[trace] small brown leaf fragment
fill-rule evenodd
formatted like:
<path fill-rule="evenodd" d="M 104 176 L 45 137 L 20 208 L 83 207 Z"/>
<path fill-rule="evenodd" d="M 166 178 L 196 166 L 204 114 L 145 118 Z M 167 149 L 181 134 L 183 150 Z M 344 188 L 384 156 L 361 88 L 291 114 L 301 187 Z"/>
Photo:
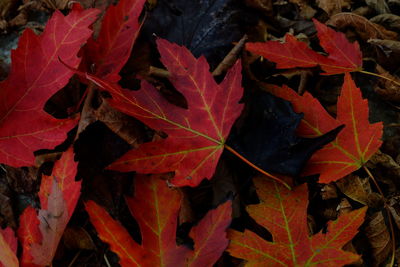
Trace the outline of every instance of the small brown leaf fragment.
<path fill-rule="evenodd" d="M 365 0 L 366 4 L 377 12 L 377 13 L 382 14 L 386 14 L 391 12 L 385 0 Z"/>
<path fill-rule="evenodd" d="M 143 125 L 138 121 L 127 115 L 111 107 L 107 103 L 107 101 L 103 101 L 99 108 L 96 110 L 94 112 L 97 119 L 102 122 L 111 130 L 132 146 L 133 148 L 138 147 L 138 145 L 144 142 L 145 133 Z"/>
<path fill-rule="evenodd" d="M 273 10 L 272 1 L 270 0 L 246 0 L 245 3 L 248 6 L 256 9 L 259 10 L 268 16 L 272 15 Z"/>
<path fill-rule="evenodd" d="M 65 229 L 62 239 L 65 246 L 69 249 L 75 249 L 92 250 L 96 249 L 96 248 L 92 239 L 88 233 L 84 228 L 80 227 L 69 227 Z"/>
<path fill-rule="evenodd" d="M 370 39 L 369 38 L 368 43 L 378 46 L 382 47 L 386 53 L 390 54 L 393 53 L 399 53 L 400 51 L 400 43 L 399 41 L 391 40 L 373 39 Z"/>
<path fill-rule="evenodd" d="M 389 199 L 389 204 L 388 202 L 387 208 L 390 212 L 398 228 L 400 228 L 400 196 L 396 195 L 398 196 L 394 196 Z"/>
<path fill-rule="evenodd" d="M 382 15 L 378 15 L 370 19 L 371 22 L 384 26 L 384 27 L 393 31 L 400 31 L 400 16 L 399 16 L 392 14 L 380 14 Z"/>
<path fill-rule="evenodd" d="M 332 184 L 325 184 L 321 190 L 321 196 L 323 200 L 333 199 L 338 197 L 337 190 L 336 186 Z"/>
<path fill-rule="evenodd" d="M 371 157 L 370 161 L 372 164 L 381 166 L 389 170 L 391 175 L 394 176 L 394 179 L 400 179 L 400 165 L 389 155 L 379 150 Z"/>
<path fill-rule="evenodd" d="M 370 21 L 364 17 L 352 13 L 346 12 L 342 12 L 344 13 L 339 13 L 331 17 L 326 24 L 337 28 L 342 29 L 349 26 L 354 28 L 361 38 L 365 41 L 372 38 L 375 39 L 382 39 L 395 40 L 397 37 L 397 33 L 386 29 L 382 26 L 374 23 Z"/>
<path fill-rule="evenodd" d="M 373 214 L 367 219 L 368 223 L 364 230 L 364 232 L 370 243 L 372 251 L 372 257 L 374 261 L 374 266 L 382 266 L 381 264 L 386 260 L 389 255 L 391 251 L 391 239 L 390 234 L 388 228 L 385 223 L 385 220 L 381 211 Z"/>
<path fill-rule="evenodd" d="M 289 2 L 297 5 L 300 9 L 300 16 L 305 19 L 309 19 L 313 18 L 317 11 L 309 5 L 309 1 L 305 0 L 289 0 Z"/>
<path fill-rule="evenodd" d="M 337 187 L 341 190 L 340 191 L 348 197 L 352 199 L 365 205 L 367 205 L 369 195 L 372 192 L 370 186 L 368 179 L 362 179 L 359 177 L 355 175 L 349 175 L 344 178 L 337 181 L 336 182 Z"/>
<path fill-rule="evenodd" d="M 2 166 L 6 172 L 6 177 L 9 185 L 15 192 L 19 193 L 23 193 L 32 192 L 36 190 L 38 186 L 37 182 L 38 178 L 38 168 L 34 167 L 30 167 L 16 168 L 5 165 Z"/>
<path fill-rule="evenodd" d="M 377 64 L 376 70 L 380 75 L 387 78 L 388 79 L 380 79 L 378 83 L 375 87 L 374 89 L 376 93 L 380 95 L 383 99 L 388 100 L 386 101 L 400 102 L 400 87 L 392 81 L 394 81 L 400 84 L 400 80 L 398 77 L 394 76 L 378 65 Z"/>
<path fill-rule="evenodd" d="M 334 15 L 341 12 L 343 8 L 350 8 L 351 6 L 351 0 L 317 0 L 317 2 L 318 6 L 322 9 L 330 16 Z"/>
<path fill-rule="evenodd" d="M 350 203 L 347 198 L 342 198 L 340 203 L 337 208 L 339 216 L 345 214 L 346 214 L 352 211 L 353 209 L 352 205 Z"/>

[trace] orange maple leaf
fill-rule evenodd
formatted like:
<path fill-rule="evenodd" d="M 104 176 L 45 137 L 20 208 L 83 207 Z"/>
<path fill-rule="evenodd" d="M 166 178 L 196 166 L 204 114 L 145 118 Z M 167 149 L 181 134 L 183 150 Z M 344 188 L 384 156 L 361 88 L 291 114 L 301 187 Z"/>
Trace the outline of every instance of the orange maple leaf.
<path fill-rule="evenodd" d="M 340 249 L 353 238 L 364 219 L 366 208 L 360 209 L 340 216 L 336 221 L 328 223 L 328 230 L 326 234 L 321 232 L 313 236 L 309 236 L 307 224 L 307 210 L 308 200 L 307 186 L 303 185 L 292 191 L 273 181 L 258 176 L 254 181 L 261 204 L 251 205 L 246 208 L 250 215 L 259 224 L 265 227 L 273 235 L 273 242 L 269 242 L 252 232 L 247 230 L 243 233 L 233 230 L 228 231 L 228 236 L 231 242 L 227 250 L 232 256 L 246 260 L 250 266 L 310 266 L 314 265 L 321 266 L 338 266 L 351 263 L 358 260 L 360 256 Z"/>

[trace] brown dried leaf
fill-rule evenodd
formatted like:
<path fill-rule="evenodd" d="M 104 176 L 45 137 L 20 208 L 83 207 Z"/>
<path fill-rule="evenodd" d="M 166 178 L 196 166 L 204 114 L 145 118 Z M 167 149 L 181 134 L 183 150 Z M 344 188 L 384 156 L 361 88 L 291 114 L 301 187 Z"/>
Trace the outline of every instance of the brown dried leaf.
<path fill-rule="evenodd" d="M 351 0 L 317 0 L 317 2 L 318 6 L 322 9 L 330 16 L 334 15 L 341 12 L 342 10 L 342 8 L 350 8 L 351 6 Z"/>
<path fill-rule="evenodd" d="M 388 29 L 395 31 L 400 31 L 400 16 L 399 16 L 392 14 L 380 14 L 382 15 L 378 15 L 370 19 L 371 22 L 382 25 L 383 26 Z"/>
<path fill-rule="evenodd" d="M 327 184 L 321 189 L 321 193 L 320 193 L 323 200 L 333 199 L 338 197 L 337 190 L 336 186 L 332 184 Z"/>
<path fill-rule="evenodd" d="M 380 79 L 377 85 L 374 89 L 376 93 L 377 93 L 383 98 L 389 101 L 399 102 L 400 100 L 400 90 L 399 86 L 395 83 L 389 80 L 385 79 Z M 400 84 L 400 80 L 399 78 L 392 75 L 387 71 L 378 65 L 377 64 L 376 70 L 379 74 L 387 78 L 395 81 Z M 382 154 L 381 157 L 385 157 Z"/>
<path fill-rule="evenodd" d="M 365 0 L 366 4 L 377 12 L 377 13 L 382 14 L 390 13 L 391 12 L 385 0 Z"/>
<path fill-rule="evenodd" d="M 344 13 L 339 13 L 331 17 L 326 24 L 333 26 L 339 29 L 341 29 L 349 26 L 354 28 L 363 40 L 374 39 L 382 39 L 395 40 L 397 37 L 397 33 L 390 31 L 386 29 L 382 26 L 374 23 L 370 21 L 364 17 L 357 15 L 353 13 L 343 12 Z"/>
<path fill-rule="evenodd" d="M 353 209 L 352 205 L 350 203 L 347 198 L 342 198 L 340 203 L 339 204 L 337 208 L 338 214 L 339 216 L 345 214 L 350 213 Z"/>
<path fill-rule="evenodd" d="M 307 0 L 289 0 L 289 2 L 297 5 L 300 9 L 300 16 L 305 19 L 309 19 L 313 18 L 317 11 L 310 6 Z"/>
<path fill-rule="evenodd" d="M 372 39 L 371 38 L 370 40 L 369 38 L 368 43 L 384 48 L 384 50 L 385 52 L 390 54 L 393 53 L 399 53 L 400 51 L 400 43 L 399 41 L 391 40 Z M 389 50 L 391 51 L 388 51 Z"/>
<path fill-rule="evenodd" d="M 140 144 L 144 142 L 144 128 L 142 124 L 138 121 L 131 117 L 117 110 L 110 107 L 107 103 L 107 101 L 103 101 L 100 107 L 96 110 L 94 112 L 97 119 L 102 122 L 111 130 L 132 146 L 134 148 Z"/>
<path fill-rule="evenodd" d="M 337 187 L 341 190 L 340 191 L 348 197 L 352 199 L 365 205 L 367 205 L 369 195 L 372 193 L 368 179 L 362 179 L 359 177 L 355 175 L 349 175 L 344 178 L 337 181 L 336 182 Z"/>
<path fill-rule="evenodd" d="M 0 19 L 4 19 L 9 15 L 10 11 L 15 5 L 18 1 L 19 0 L 1 0 L 0 3 Z"/>
<path fill-rule="evenodd" d="M 92 239 L 88 233 L 84 228 L 80 227 L 69 227 L 65 229 L 63 236 L 63 242 L 65 246 L 69 249 L 76 249 L 91 250 L 95 250 L 96 248 Z"/>
<path fill-rule="evenodd" d="M 245 4 L 250 7 L 254 8 L 261 11 L 262 12 L 267 16 L 273 15 L 272 14 L 273 10 L 272 1 L 270 0 L 245 0 Z"/>
<path fill-rule="evenodd" d="M 380 266 L 387 258 L 391 251 L 391 239 L 390 234 L 386 225 L 382 212 L 377 212 L 370 216 L 366 228 L 365 226 L 364 232 L 370 243 L 372 251 L 372 257 L 374 261 L 374 266 Z"/>

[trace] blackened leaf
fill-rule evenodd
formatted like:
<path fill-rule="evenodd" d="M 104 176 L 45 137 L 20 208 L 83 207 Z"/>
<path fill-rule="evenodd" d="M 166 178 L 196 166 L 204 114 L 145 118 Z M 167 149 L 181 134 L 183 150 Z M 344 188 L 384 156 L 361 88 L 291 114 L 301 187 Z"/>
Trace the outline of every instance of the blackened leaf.
<path fill-rule="evenodd" d="M 298 125 L 303 116 L 294 112 L 289 102 L 283 100 L 264 92 L 256 92 L 250 98 L 246 106 L 247 114 L 243 125 L 233 128 L 227 143 L 246 158 L 258 166 L 270 172 L 279 173 L 294 176 L 298 175 L 307 161 L 315 151 L 334 139 L 342 127 L 338 127 L 325 135 L 317 138 L 302 138 L 297 136 L 295 132 Z"/>
<path fill-rule="evenodd" d="M 204 55 L 210 64 L 211 68 L 215 68 L 217 64 L 221 61 L 233 46 L 232 42 L 238 42 L 244 33 L 243 26 L 249 24 L 243 20 L 247 17 L 243 7 L 237 0 L 195 0 L 191 1 L 183 0 L 160 0 L 156 8 L 151 12 L 146 20 L 142 31 L 147 35 L 150 40 L 154 40 L 153 34 L 170 41 L 186 47 L 197 57 Z"/>

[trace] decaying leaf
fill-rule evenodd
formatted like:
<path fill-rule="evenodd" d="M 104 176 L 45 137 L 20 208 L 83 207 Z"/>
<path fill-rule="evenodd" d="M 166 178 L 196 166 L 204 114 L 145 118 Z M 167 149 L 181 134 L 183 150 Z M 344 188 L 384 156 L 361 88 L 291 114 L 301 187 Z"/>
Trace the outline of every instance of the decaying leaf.
<path fill-rule="evenodd" d="M 366 210 L 365 208 L 357 210 L 341 216 L 336 221 L 328 223 L 327 233 L 320 232 L 313 236 L 308 236 L 307 217 L 307 188 L 304 184 L 294 191 L 290 191 L 277 183 L 259 177 L 254 181 L 261 204 L 247 206 L 248 213 L 261 225 L 270 231 L 273 237 L 273 242 L 266 241 L 254 233 L 247 230 L 243 233 L 233 230 L 229 231 L 229 238 L 231 242 L 227 250 L 232 256 L 247 260 L 248 266 L 310 266 L 314 265 L 329 266 L 337 266 L 352 263 L 361 257 L 341 249 L 357 232 L 358 227 L 362 224 Z"/>
<path fill-rule="evenodd" d="M 52 175 L 48 176 L 43 175 L 39 195 L 41 207 L 39 214 L 31 207 L 26 208 L 20 218 L 20 227 L 18 233 L 20 239 L 23 246 L 23 265 L 35 264 L 41 266 L 45 266 L 50 265 L 55 254 L 59 242 L 66 226 L 74 210 L 80 194 L 81 182 L 75 182 L 75 177 L 77 170 L 77 164 L 73 158 L 74 154 L 71 148 L 63 153 L 62 157 L 54 164 Z"/>
<path fill-rule="evenodd" d="M 56 181 L 54 179 L 51 192 L 47 199 L 48 203 L 46 209 L 40 209 L 38 216 L 40 222 L 39 226 L 42 237 L 41 244 L 33 243 L 31 249 L 31 253 L 33 257 L 33 263 L 34 263 L 40 266 L 46 266 L 51 265 L 54 256 L 59 242 L 69 219 L 68 210 L 64 198 L 63 193 Z"/>
<path fill-rule="evenodd" d="M 334 15 L 341 12 L 343 8 L 346 8 L 347 9 L 351 7 L 351 0 L 317 0 L 318 6 L 322 9 L 330 16 Z"/>
<path fill-rule="evenodd" d="M 376 39 L 382 39 L 395 40 L 397 37 L 397 33 L 390 31 L 386 29 L 382 26 L 374 23 L 370 21 L 364 17 L 356 14 L 347 12 L 342 12 L 344 13 L 339 13 L 331 17 L 327 23 L 327 24 L 335 27 L 339 29 L 349 26 L 353 27 L 357 32 L 365 41 L 371 38 Z"/>
<path fill-rule="evenodd" d="M 399 102 L 400 102 L 400 87 L 398 84 L 400 83 L 400 79 L 396 76 L 394 76 L 384 69 L 381 66 L 377 65 L 376 69 L 378 73 L 382 76 L 388 78 L 386 79 L 379 79 L 378 84 L 375 86 L 374 91 L 379 94 L 382 98 L 388 101 Z"/>
<path fill-rule="evenodd" d="M 365 227 L 364 232 L 370 243 L 372 252 L 372 258 L 374 262 L 374 266 L 381 266 L 385 262 L 391 251 L 391 246 L 392 242 L 390 234 L 388 228 L 385 223 L 385 220 L 381 211 L 378 212 L 376 212 L 369 216 Z"/>

